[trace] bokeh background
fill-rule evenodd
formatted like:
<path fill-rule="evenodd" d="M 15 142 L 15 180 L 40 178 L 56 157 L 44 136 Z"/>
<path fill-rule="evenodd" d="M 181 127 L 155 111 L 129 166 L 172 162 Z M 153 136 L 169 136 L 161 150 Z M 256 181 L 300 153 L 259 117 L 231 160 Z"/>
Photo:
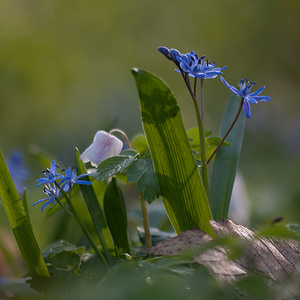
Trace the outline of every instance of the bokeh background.
<path fill-rule="evenodd" d="M 35 192 L 34 186 L 40 170 L 32 154 L 35 144 L 67 166 L 73 164 L 73 150 L 76 145 L 82 151 L 88 146 L 97 130 L 101 129 L 108 130 L 117 127 L 125 131 L 130 138 L 142 131 L 137 93 L 130 70 L 133 66 L 148 69 L 165 80 L 174 92 L 182 109 L 186 128 L 195 127 L 196 123 L 192 104 L 180 76 L 173 70 L 174 66 L 157 51 L 158 46 L 174 47 L 184 53 L 193 50 L 215 62 L 219 66 L 228 66 L 223 75 L 229 83 L 237 86 L 241 78 L 246 76 L 257 83 L 257 87 L 266 86 L 264 94 L 272 97 L 271 102 L 252 105 L 252 118 L 247 120 L 244 142 L 238 170 L 245 186 L 251 226 L 264 226 L 280 215 L 288 222 L 300 222 L 300 106 L 299 102 L 300 62 L 300 0 L 189 0 L 185 1 L 171 0 L 84 1 L 78 0 L 0 0 L 0 145 L 5 156 L 18 147 L 25 152 L 27 163 L 31 170 L 31 181 L 27 182 L 31 203 L 43 197 L 42 192 Z M 230 93 L 219 79 L 205 81 L 206 115 L 207 128 L 217 135 L 224 110 Z M 43 226 L 39 225 L 43 217 L 38 207 L 29 209 L 33 215 L 33 223 L 43 244 Z M 7 220 L 1 206 L 1 226 L 7 226 Z"/>

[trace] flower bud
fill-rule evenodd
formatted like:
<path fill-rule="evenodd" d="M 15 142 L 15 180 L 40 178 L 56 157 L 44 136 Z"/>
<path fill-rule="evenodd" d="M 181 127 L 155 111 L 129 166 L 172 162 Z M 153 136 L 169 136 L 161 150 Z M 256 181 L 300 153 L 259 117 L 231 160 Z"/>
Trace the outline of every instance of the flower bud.
<path fill-rule="evenodd" d="M 104 160 L 108 158 L 119 154 L 123 147 L 123 142 L 116 137 L 106 132 L 101 130 L 96 133 L 94 137 L 93 143 L 80 155 L 80 159 L 85 163 L 91 162 L 91 166 L 97 167 Z"/>

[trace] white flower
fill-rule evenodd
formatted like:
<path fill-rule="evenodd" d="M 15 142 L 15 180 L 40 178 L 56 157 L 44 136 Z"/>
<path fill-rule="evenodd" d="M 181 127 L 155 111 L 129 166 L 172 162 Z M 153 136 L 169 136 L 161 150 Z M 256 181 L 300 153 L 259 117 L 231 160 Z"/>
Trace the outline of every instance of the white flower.
<path fill-rule="evenodd" d="M 92 166 L 97 167 L 104 160 L 108 158 L 119 154 L 123 147 L 123 142 L 116 137 L 106 132 L 101 130 L 102 131 L 97 131 L 94 137 L 93 143 L 80 155 L 80 159 L 85 163 L 90 162 Z"/>

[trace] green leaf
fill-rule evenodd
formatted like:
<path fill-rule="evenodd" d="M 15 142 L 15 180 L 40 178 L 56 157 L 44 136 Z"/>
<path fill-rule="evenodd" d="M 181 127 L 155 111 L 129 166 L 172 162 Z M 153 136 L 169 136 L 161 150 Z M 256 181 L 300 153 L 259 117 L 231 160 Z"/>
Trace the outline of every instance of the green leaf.
<path fill-rule="evenodd" d="M 128 227 L 127 215 L 125 203 L 123 195 L 121 189 L 117 185 L 116 179 L 114 176 L 111 181 L 108 185 L 104 195 L 104 209 L 107 222 L 114 241 L 116 251 L 117 255 L 121 255 L 125 253 L 132 255 L 131 243 L 129 238 Z"/>
<path fill-rule="evenodd" d="M 81 257 L 85 250 L 85 247 L 78 247 L 65 241 L 58 241 L 60 242 L 55 242 L 49 245 L 45 251 L 43 252 L 43 256 L 46 262 L 51 265 L 50 269 L 52 274 L 58 271 L 60 272 L 63 271 L 69 272 L 70 271 L 74 271 L 78 269 L 81 261 Z"/>
<path fill-rule="evenodd" d="M 133 150 L 124 150 L 119 155 L 111 157 L 101 162 L 98 167 L 96 172 L 92 175 L 101 182 L 118 173 L 122 173 L 137 157 L 140 154 Z"/>
<path fill-rule="evenodd" d="M 210 185 L 210 202 L 213 215 L 216 220 L 228 218 L 228 211 L 230 203 L 232 191 L 235 179 L 238 162 L 243 138 L 245 122 L 245 117 L 242 111 L 232 130 L 226 139 L 231 145 L 227 147 L 221 147 L 218 151 L 215 158 Z M 220 136 L 224 136 L 226 132 L 232 123 L 239 108 L 241 99 L 234 95 L 230 98 L 223 119 L 220 132 Z"/>
<path fill-rule="evenodd" d="M 195 152 L 194 154 L 196 158 L 197 162 L 197 165 L 201 157 L 200 154 L 201 148 L 200 150 L 200 145 L 199 132 L 198 128 L 193 128 L 186 131 L 192 148 Z M 209 158 L 221 140 L 221 138 L 219 137 L 211 137 L 209 136 L 213 133 L 209 131 L 205 131 L 206 143 L 206 154 L 207 158 Z M 225 146 L 229 146 L 231 144 L 226 141 L 224 141 L 221 147 Z"/>
<path fill-rule="evenodd" d="M 95 191 L 93 185 L 80 185 L 80 189 L 87 207 L 93 223 L 106 258 L 111 264 L 110 251 L 114 249 L 113 241 L 110 234 L 106 220 Z M 87 173 L 84 163 L 80 159 L 80 154 L 78 150 L 79 149 L 75 149 L 75 164 L 78 169 L 78 175 Z M 90 180 L 88 177 L 84 180 Z"/>
<path fill-rule="evenodd" d="M 175 98 L 167 85 L 154 75 L 146 71 L 137 69 L 133 69 L 133 74 L 135 78 L 139 94 L 141 113 L 144 130 L 150 150 L 153 163 L 165 207 L 171 222 L 177 233 L 196 227 L 214 236 L 214 233 L 208 221 L 212 218 L 206 193 L 189 142 L 183 123 L 180 110 Z"/>
<path fill-rule="evenodd" d="M 133 182 L 137 182 L 137 192 L 144 192 L 144 198 L 149 204 L 161 195 L 159 185 L 156 176 L 151 158 L 146 159 L 138 159 L 131 164 L 126 173 L 128 177 L 127 179 L 129 183 Z"/>
<path fill-rule="evenodd" d="M 31 276 L 44 277 L 49 277 L 49 273 L 36 240 L 27 214 L 24 208 L 20 197 L 15 187 L 12 179 L 5 162 L 2 152 L 0 151 L 0 195 L 3 204 L 19 248 L 25 263 L 31 275 Z"/>
<path fill-rule="evenodd" d="M 148 149 L 148 146 L 147 141 L 145 136 L 141 134 L 137 134 L 139 135 L 134 136 L 131 143 L 132 147 L 142 156 L 144 156 L 146 153 Z"/>
<path fill-rule="evenodd" d="M 54 242 L 48 245 L 46 249 L 42 253 L 44 258 L 47 260 L 51 259 L 54 256 L 62 252 L 72 252 L 81 254 L 84 253 L 85 249 L 85 247 L 81 246 L 82 247 L 78 247 L 66 241 L 62 240 L 56 242 Z"/>

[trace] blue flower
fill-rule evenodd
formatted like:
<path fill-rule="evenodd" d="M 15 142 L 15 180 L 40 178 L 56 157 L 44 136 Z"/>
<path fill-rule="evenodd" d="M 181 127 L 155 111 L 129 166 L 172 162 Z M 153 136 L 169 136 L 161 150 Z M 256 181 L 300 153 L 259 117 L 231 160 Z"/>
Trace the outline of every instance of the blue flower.
<path fill-rule="evenodd" d="M 226 80 L 221 76 L 220 79 L 226 86 L 228 88 L 235 94 L 243 98 L 243 109 L 245 114 L 247 118 L 251 118 L 251 112 L 250 103 L 258 103 L 258 101 L 264 102 L 268 102 L 272 99 L 268 96 L 259 96 L 259 95 L 263 90 L 265 88 L 264 86 L 259 89 L 255 92 L 250 93 L 250 91 L 255 82 L 248 81 L 248 79 L 247 78 L 241 79 L 240 84 L 240 90 L 238 90 L 234 87 L 228 84 Z"/>
<path fill-rule="evenodd" d="M 221 74 L 222 74 L 222 70 L 226 69 L 226 66 L 221 68 L 217 67 L 215 67 L 215 63 L 211 64 L 208 60 L 204 61 L 205 56 L 201 56 L 200 59 L 197 54 L 192 51 L 190 53 L 184 54 L 177 56 L 176 57 L 177 60 L 183 72 L 188 73 L 189 76 L 202 79 L 209 79 L 214 78 Z"/>
<path fill-rule="evenodd" d="M 24 155 L 22 151 L 20 150 L 15 150 L 10 153 L 10 155 L 7 160 L 7 166 L 13 180 L 15 186 L 19 194 L 23 192 L 24 186 L 24 181 L 28 178 L 30 173 L 28 169 L 26 167 L 24 161 Z"/>
<path fill-rule="evenodd" d="M 46 178 L 41 178 L 36 181 L 39 182 L 36 186 L 36 187 L 40 185 L 48 183 L 52 183 L 58 179 L 59 177 L 57 176 L 59 176 L 57 172 L 57 168 L 60 168 L 55 164 L 57 163 L 53 160 L 51 164 L 50 169 L 47 168 L 44 172 L 43 170 L 42 172 Z"/>
<path fill-rule="evenodd" d="M 76 176 L 78 169 L 73 167 L 71 170 L 70 168 L 65 170 L 65 176 L 60 174 L 59 179 L 61 179 L 60 185 L 61 184 L 62 184 L 61 188 L 65 191 L 68 191 L 70 186 L 72 187 L 75 184 L 91 185 L 92 183 L 92 182 L 84 180 L 80 180 L 80 178 L 87 176 L 89 175 L 87 174 L 83 174 L 76 177 Z"/>
<path fill-rule="evenodd" d="M 172 61 L 185 73 L 192 77 L 203 79 L 209 79 L 214 78 L 221 74 L 222 74 L 222 70 L 226 69 L 226 66 L 222 68 L 215 67 L 215 63 L 211 64 L 208 60 L 204 60 L 205 56 L 198 57 L 198 55 L 193 51 L 189 52 L 191 53 L 181 54 L 177 49 L 169 49 L 165 47 L 158 47 L 158 50 L 167 58 Z M 178 72 L 182 72 L 176 69 L 174 69 Z"/>
<path fill-rule="evenodd" d="M 42 206 L 41 211 L 43 211 L 44 210 L 46 206 L 53 203 L 55 200 L 56 197 L 57 199 L 60 195 L 60 188 L 53 183 L 51 184 L 46 184 L 44 190 L 43 188 L 43 192 L 47 195 L 48 195 L 48 198 L 45 198 L 37 201 L 32 205 L 34 206 L 39 203 L 41 202 L 48 201 Z"/>
<path fill-rule="evenodd" d="M 178 64 L 177 57 L 183 55 L 176 49 L 172 49 L 174 48 L 169 49 L 166 47 L 161 47 L 163 46 L 159 47 L 158 46 L 158 51 L 162 53 L 165 57 L 177 64 Z"/>

